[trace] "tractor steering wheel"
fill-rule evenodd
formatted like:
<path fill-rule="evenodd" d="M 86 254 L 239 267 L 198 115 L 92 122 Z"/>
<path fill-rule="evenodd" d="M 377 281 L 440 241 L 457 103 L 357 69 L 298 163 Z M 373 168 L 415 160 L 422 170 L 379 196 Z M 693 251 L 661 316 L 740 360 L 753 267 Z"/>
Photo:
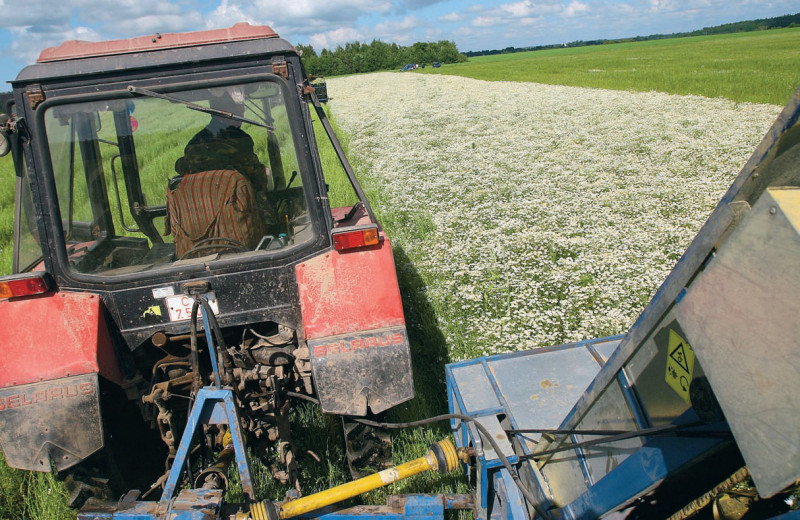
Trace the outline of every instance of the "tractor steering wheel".
<path fill-rule="evenodd" d="M 251 250 L 243 243 L 234 239 L 223 237 L 210 237 L 199 241 L 192 247 L 182 254 L 179 259 L 180 260 L 186 259 L 188 255 L 204 250 L 212 249 L 231 250 L 241 252 L 247 252 Z M 222 243 L 209 243 L 214 241 L 219 242 L 224 242 Z"/>

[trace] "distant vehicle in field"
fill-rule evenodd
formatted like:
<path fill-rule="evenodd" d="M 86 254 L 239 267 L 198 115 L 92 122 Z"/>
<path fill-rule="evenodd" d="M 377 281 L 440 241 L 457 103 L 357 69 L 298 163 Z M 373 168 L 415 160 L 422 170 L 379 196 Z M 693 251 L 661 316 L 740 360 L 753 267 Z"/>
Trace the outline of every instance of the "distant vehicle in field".
<path fill-rule="evenodd" d="M 325 103 L 329 100 L 326 81 L 324 77 L 317 77 L 312 80 L 310 84 L 314 89 L 316 94 L 319 101 Z"/>
<path fill-rule="evenodd" d="M 435 68 L 439 68 L 441 67 L 441 63 L 439 62 L 433 62 L 432 65 Z"/>
<path fill-rule="evenodd" d="M 408 64 L 401 68 L 401 72 L 409 71 L 414 70 L 418 68 L 418 65 L 416 64 L 410 63 L 412 64 Z"/>

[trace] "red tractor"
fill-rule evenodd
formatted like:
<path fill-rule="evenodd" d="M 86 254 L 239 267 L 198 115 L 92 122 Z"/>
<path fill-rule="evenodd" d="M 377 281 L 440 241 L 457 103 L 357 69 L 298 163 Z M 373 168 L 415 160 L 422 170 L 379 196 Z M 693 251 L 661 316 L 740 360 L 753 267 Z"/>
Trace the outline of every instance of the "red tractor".
<path fill-rule="evenodd" d="M 409 347 L 391 247 L 343 153 L 294 48 L 266 26 L 236 25 L 228 29 L 152 36 L 98 43 L 72 41 L 46 50 L 12 82 L 14 95 L 0 126 L 0 150 L 13 153 L 16 175 L 13 274 L 0 280 L 0 446 L 10 467 L 67 473 L 80 491 L 153 487 L 173 460 L 192 402 L 201 387 L 214 383 L 231 389 L 249 445 L 261 452 L 278 451 L 281 464 L 274 477 L 297 487 L 297 468 L 287 415 L 294 399 L 317 399 L 324 413 L 353 417 L 377 414 L 414 397 Z M 340 160 L 352 190 L 345 202 L 330 202 L 311 117 L 317 116 Z M 206 426 L 203 443 L 212 450 L 224 446 L 225 428 Z M 348 456 L 354 468 L 365 461 L 352 449 Z M 214 349 L 199 331 L 214 332 Z"/>

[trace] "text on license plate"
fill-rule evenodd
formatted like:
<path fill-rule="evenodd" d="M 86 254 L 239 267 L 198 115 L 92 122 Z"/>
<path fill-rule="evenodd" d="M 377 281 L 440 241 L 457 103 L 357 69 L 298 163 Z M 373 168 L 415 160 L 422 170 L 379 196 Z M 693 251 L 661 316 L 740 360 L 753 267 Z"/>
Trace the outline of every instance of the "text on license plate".
<path fill-rule="evenodd" d="M 165 299 L 169 314 L 170 321 L 178 321 L 189 320 L 191 317 L 191 312 L 194 301 L 193 297 L 185 295 L 174 295 Z M 219 313 L 218 303 L 214 292 L 209 292 L 201 295 L 207 299 L 211 308 L 215 315 Z M 198 319 L 202 318 L 202 306 L 198 310 Z"/>

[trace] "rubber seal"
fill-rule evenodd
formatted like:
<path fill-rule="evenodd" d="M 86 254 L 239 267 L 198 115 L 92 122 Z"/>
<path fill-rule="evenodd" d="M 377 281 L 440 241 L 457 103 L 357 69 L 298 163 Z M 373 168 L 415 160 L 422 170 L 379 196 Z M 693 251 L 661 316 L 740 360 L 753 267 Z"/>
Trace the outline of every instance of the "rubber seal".
<path fill-rule="evenodd" d="M 434 455 L 436 459 L 438 473 L 445 474 L 449 472 L 446 455 L 443 449 L 439 443 L 436 443 L 431 446 L 431 451 Z"/>

